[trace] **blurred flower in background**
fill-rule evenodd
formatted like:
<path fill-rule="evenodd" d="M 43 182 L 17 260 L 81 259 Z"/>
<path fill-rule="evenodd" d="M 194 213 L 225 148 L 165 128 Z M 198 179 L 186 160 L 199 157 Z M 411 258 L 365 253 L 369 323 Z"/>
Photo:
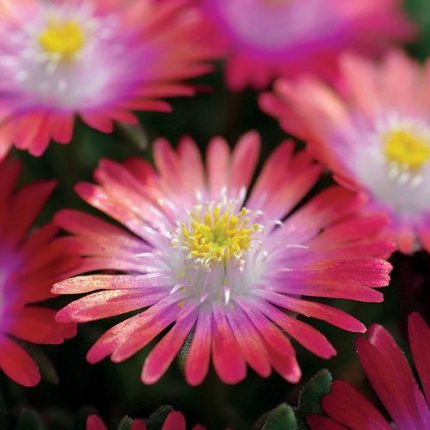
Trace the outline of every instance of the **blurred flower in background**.
<path fill-rule="evenodd" d="M 157 421 L 164 421 L 159 425 L 160 430 L 186 430 L 187 428 L 186 421 L 183 414 L 180 412 L 172 410 L 167 414 L 165 419 L 160 419 Z M 107 428 L 103 422 L 99 417 L 95 415 L 88 416 L 86 430 L 107 430 Z M 126 418 L 121 422 L 127 423 L 130 430 L 146 430 L 150 428 L 143 419 L 135 419 L 133 420 Z M 205 430 L 205 428 L 198 424 L 193 426 L 191 430 Z M 119 430 L 122 428 L 120 424 Z"/>
<path fill-rule="evenodd" d="M 40 373 L 37 365 L 21 345 L 20 340 L 38 344 L 59 344 L 76 334 L 76 327 L 74 323 L 62 324 L 55 321 L 55 310 L 37 303 L 54 297 L 50 290 L 53 283 L 73 275 L 79 261 L 79 256 L 61 244 L 60 239 L 55 239 L 58 228 L 51 223 L 29 234 L 29 230 L 55 186 L 53 181 L 33 183 L 14 192 L 14 188 L 19 176 L 21 165 L 18 161 L 8 159 L 0 162 L 0 260 L 1 264 L 0 279 L 0 369 L 10 378 L 23 386 L 35 386 L 40 380 Z"/>
<path fill-rule="evenodd" d="M 364 332 L 365 326 L 348 314 L 333 307 L 305 299 L 300 296 L 338 298 L 370 302 L 382 302 L 382 294 L 374 289 L 388 284 L 391 265 L 382 259 L 390 254 L 393 245 L 377 237 L 386 220 L 377 216 L 363 217 L 356 215 L 363 201 L 356 195 L 339 187 L 328 188 L 296 211 L 292 211 L 318 180 L 321 168 L 304 152 L 293 154 L 293 142 L 285 142 L 276 149 L 266 162 L 253 188 L 247 193 L 259 155 L 260 137 L 253 131 L 242 137 L 232 153 L 224 139 L 216 138 L 209 142 L 205 168 L 195 142 L 185 137 L 175 152 L 165 140 L 156 141 L 153 149 L 157 172 L 143 159 L 133 159 L 123 165 L 104 159 L 94 174 L 98 185 L 83 183 L 78 185 L 77 191 L 83 199 L 124 225 L 130 232 L 94 217 L 77 211 L 63 210 L 56 218 L 58 224 L 71 233 L 68 245 L 80 250 L 84 258 L 81 273 L 105 270 L 120 271 L 124 274 L 99 274 L 76 277 L 56 284 L 54 291 L 61 294 L 92 293 L 71 303 L 56 315 L 59 322 L 87 322 L 146 308 L 107 331 L 90 350 L 87 357 L 92 364 L 110 355 L 114 362 L 123 362 L 169 328 L 146 358 L 141 377 L 145 384 L 155 383 L 163 375 L 186 341 L 185 379 L 192 385 L 200 384 L 206 376 L 211 357 L 216 371 L 224 383 L 237 383 L 245 378 L 247 363 L 261 376 L 267 377 L 273 369 L 290 382 L 296 383 L 302 376 L 290 337 L 317 355 L 327 359 L 335 354 L 335 349 L 321 333 L 306 323 L 296 319 L 297 314 L 320 319 L 347 331 Z"/>
<path fill-rule="evenodd" d="M 204 28 L 196 10 L 188 7 L 188 0 L 171 0 L 163 2 L 152 0 L 93 0 L 52 1 L 34 0 L 17 1 L 3 0 L 0 4 L 0 109 L 2 122 L 13 130 L 12 140 L 18 148 L 29 150 L 32 155 L 40 156 L 44 151 L 51 139 L 64 144 L 71 140 L 74 122 L 77 115 L 89 126 L 106 133 L 112 132 L 114 121 L 134 124 L 138 120 L 131 111 L 152 110 L 169 111 L 171 106 L 160 98 L 194 94 L 194 89 L 182 81 L 209 71 L 211 67 L 203 62 L 211 56 L 212 50 L 202 45 Z"/>
<path fill-rule="evenodd" d="M 278 81 L 272 94 L 262 95 L 261 102 L 263 109 L 278 118 L 283 128 L 309 141 L 309 149 L 334 172 L 337 179 L 344 185 L 364 192 L 370 196 L 368 209 L 385 214 L 390 218 L 389 235 L 395 239 L 401 252 L 410 253 L 422 248 L 430 252 L 430 62 L 423 67 L 399 51 L 392 51 L 378 64 L 359 57 L 348 55 L 343 56 L 340 63 L 341 73 L 337 89 L 313 78 L 307 77 L 292 81 Z"/>
<path fill-rule="evenodd" d="M 425 430 L 429 428 L 430 422 L 430 411 L 428 402 L 430 398 L 430 329 L 419 314 L 414 313 L 409 316 L 409 340 L 412 354 L 421 382 L 423 390 L 419 388 L 414 375 L 404 355 L 392 337 L 382 326 L 375 324 L 369 330 L 369 339 L 359 338 L 356 344 L 360 362 L 373 388 L 392 419 L 394 426 L 383 416 L 369 400 L 348 383 L 340 380 L 334 382 L 330 393 L 323 400 L 323 407 L 330 418 L 319 416 L 308 417 L 308 422 L 313 430 L 390 430 L 394 428 L 398 430 Z"/>
<path fill-rule="evenodd" d="M 337 56 L 344 48 L 367 54 L 381 53 L 392 42 L 410 40 L 416 33 L 413 25 L 401 8 L 402 4 L 397 0 L 306 0 L 200 0 L 201 6 L 206 16 L 213 26 L 213 38 L 218 38 L 224 43 L 226 55 L 226 77 L 228 85 L 236 91 L 248 85 L 260 88 L 266 87 L 272 79 L 281 76 L 291 77 L 304 73 L 312 73 L 330 78 L 335 73 Z"/>

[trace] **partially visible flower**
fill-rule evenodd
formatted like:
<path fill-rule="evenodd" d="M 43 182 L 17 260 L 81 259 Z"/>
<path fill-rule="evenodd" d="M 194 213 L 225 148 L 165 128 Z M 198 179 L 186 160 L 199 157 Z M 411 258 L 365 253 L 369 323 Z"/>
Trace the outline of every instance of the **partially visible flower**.
<path fill-rule="evenodd" d="M 356 344 L 360 362 L 372 386 L 391 418 L 392 423 L 384 417 L 369 400 L 348 383 L 343 381 L 334 381 L 331 391 L 323 400 L 323 407 L 330 418 L 317 416 L 308 417 L 308 422 L 313 430 L 340 430 L 345 429 L 360 430 L 426 430 L 430 427 L 430 329 L 419 314 L 414 313 L 409 316 L 408 328 L 411 352 L 421 381 L 422 391 L 418 385 L 414 375 L 404 355 L 391 336 L 382 326 L 375 324 L 369 330 L 369 338 L 359 338 Z"/>
<path fill-rule="evenodd" d="M 182 413 L 175 411 L 171 411 L 167 416 L 160 430 L 187 430 L 186 421 Z M 88 416 L 86 430 L 108 430 L 104 423 L 99 417 L 95 415 Z M 147 430 L 148 428 L 144 420 L 140 419 L 133 419 L 130 430 Z M 194 426 L 193 425 L 192 430 L 204 430 L 205 428 L 198 424 Z"/>
<path fill-rule="evenodd" d="M 0 163 L 0 369 L 10 378 L 23 386 L 34 386 L 40 381 L 40 374 L 37 365 L 16 339 L 39 344 L 59 344 L 76 334 L 76 327 L 74 323 L 62 324 L 55 321 L 55 310 L 36 303 L 54 297 L 50 290 L 54 283 L 72 275 L 77 263 L 78 256 L 74 254 L 55 237 L 58 228 L 51 223 L 29 233 L 31 226 L 53 189 L 54 183 L 50 181 L 34 183 L 14 192 L 14 187 L 20 172 L 20 164 L 16 161 L 7 159 Z"/>
<path fill-rule="evenodd" d="M 348 331 L 364 332 L 364 325 L 343 311 L 302 297 L 329 297 L 371 302 L 382 302 L 382 294 L 375 289 L 388 285 L 391 266 L 381 258 L 391 252 L 393 245 L 377 237 L 386 220 L 379 217 L 362 217 L 355 214 L 362 202 L 359 197 L 339 187 L 328 188 L 296 211 L 297 206 L 319 178 L 321 168 L 304 152 L 293 154 L 293 142 L 285 142 L 277 148 L 265 164 L 252 190 L 248 191 L 259 155 L 260 138 L 254 131 L 242 136 L 233 153 L 222 138 L 214 138 L 208 146 L 206 168 L 194 141 L 185 137 L 175 152 L 164 139 L 154 143 L 154 157 L 158 172 L 142 159 L 133 159 L 123 165 L 104 159 L 95 173 L 96 185 L 88 183 L 78 184 L 77 191 L 83 199 L 124 225 L 128 231 L 84 213 L 68 210 L 60 212 L 56 219 L 60 226 L 72 233 L 70 244 L 81 250 L 84 260 L 81 273 L 108 270 L 110 274 L 93 274 L 72 278 L 55 285 L 54 292 L 62 294 L 89 294 L 71 303 L 58 313 L 57 320 L 63 322 L 85 322 L 141 310 L 106 332 L 89 351 L 87 358 L 93 364 L 110 355 L 114 362 L 124 361 L 165 332 L 145 361 L 141 377 L 143 383 L 154 383 L 164 374 L 187 339 L 189 346 L 185 362 L 185 378 L 192 385 L 202 383 L 212 358 L 216 372 L 225 383 L 236 383 L 245 378 L 248 363 L 260 376 L 267 377 L 273 368 L 288 381 L 297 382 L 301 375 L 290 337 L 319 356 L 327 359 L 335 354 L 334 348 L 322 334 L 306 323 L 296 319 L 297 314 L 321 319 Z"/>
<path fill-rule="evenodd" d="M 266 87 L 274 77 L 285 76 L 289 77 L 308 72 L 331 77 L 335 71 L 336 58 L 340 51 L 348 49 L 367 54 L 381 53 L 391 42 L 408 40 L 416 33 L 413 26 L 401 9 L 401 2 L 397 0 L 253 0 L 200 0 L 205 15 L 214 27 L 213 38 L 219 37 L 225 45 L 227 65 L 226 74 L 228 85 L 234 89 L 241 89 L 249 84 L 257 88 Z"/>
<path fill-rule="evenodd" d="M 304 78 L 295 82 L 279 81 L 275 86 L 274 94 L 265 94 L 261 99 L 262 108 L 276 117 L 284 128 L 309 141 L 309 148 L 319 159 L 333 170 L 337 179 L 345 185 L 364 192 L 370 196 L 368 210 L 386 214 L 391 220 L 388 230 L 389 235 L 396 241 L 401 251 L 407 253 L 423 248 L 430 252 L 430 62 L 423 67 L 398 51 L 391 51 L 379 65 L 355 56 L 345 55 L 341 61 L 341 80 L 337 91 L 321 82 L 310 78 Z"/>
<path fill-rule="evenodd" d="M 27 149 L 34 155 L 42 154 L 51 139 L 64 144 L 71 140 L 75 117 L 79 116 L 87 125 L 103 132 L 111 132 L 115 121 L 134 124 L 138 119 L 131 111 L 152 110 L 169 111 L 171 106 L 161 98 L 183 95 L 192 95 L 195 91 L 184 80 L 207 72 L 210 67 L 203 62 L 213 54 L 201 42 L 202 22 L 197 11 L 189 6 L 189 0 L 172 0 L 161 2 L 154 0 L 59 0 L 55 1 L 33 0 L 20 1 L 2 0 L 0 26 L 0 101 L 1 121 L 13 124 L 15 144 L 19 149 Z"/>

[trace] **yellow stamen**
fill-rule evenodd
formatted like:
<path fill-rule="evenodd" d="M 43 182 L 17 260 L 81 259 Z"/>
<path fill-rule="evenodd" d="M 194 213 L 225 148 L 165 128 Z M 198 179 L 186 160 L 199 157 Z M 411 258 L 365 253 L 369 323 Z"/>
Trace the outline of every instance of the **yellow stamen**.
<path fill-rule="evenodd" d="M 72 59 L 82 48 L 85 42 L 84 34 L 80 26 L 74 20 L 62 21 L 51 19 L 46 28 L 39 36 L 38 41 L 43 50 L 47 53 L 53 55 L 57 55 L 61 60 L 66 59 Z"/>
<path fill-rule="evenodd" d="M 385 154 L 389 160 L 398 164 L 407 169 L 420 169 L 426 162 L 430 160 L 430 138 L 403 130 L 395 130 L 388 133 L 387 134 L 384 139 L 385 147 Z"/>
<path fill-rule="evenodd" d="M 261 226 L 255 223 L 251 224 L 248 216 L 248 212 L 244 207 L 238 214 L 234 214 L 229 208 L 222 212 L 218 206 L 213 208 L 208 208 L 202 213 L 202 209 L 196 209 L 191 213 L 189 225 L 184 223 L 180 226 L 180 244 L 187 249 L 191 257 L 205 264 L 212 262 L 218 262 L 225 263 L 234 259 L 239 259 L 249 249 L 254 238 L 254 233 L 261 230 Z"/>

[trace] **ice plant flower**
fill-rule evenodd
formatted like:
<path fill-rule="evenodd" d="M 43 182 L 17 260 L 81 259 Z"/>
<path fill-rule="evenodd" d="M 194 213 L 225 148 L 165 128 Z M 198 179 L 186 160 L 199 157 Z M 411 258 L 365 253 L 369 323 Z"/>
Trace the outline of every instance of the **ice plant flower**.
<path fill-rule="evenodd" d="M 52 191 L 54 183 L 50 181 L 35 183 L 14 191 L 14 187 L 20 171 L 20 163 L 7 159 L 0 163 L 0 369 L 12 380 L 24 386 L 34 386 L 40 381 L 40 375 L 38 366 L 17 340 L 40 344 L 59 344 L 76 334 L 76 327 L 74 323 L 62 324 L 55 321 L 55 310 L 36 303 L 54 297 L 50 290 L 55 282 L 72 275 L 79 257 L 62 245 L 55 236 L 58 229 L 52 222 L 29 234 L 29 229 Z"/>
<path fill-rule="evenodd" d="M 430 252 L 430 106 L 429 81 L 430 63 L 420 66 L 400 52 L 394 51 L 388 54 L 381 63 L 376 64 L 355 56 L 344 56 L 341 60 L 341 82 L 337 91 L 316 80 L 308 78 L 300 79 L 294 82 L 278 81 L 274 94 L 266 94 L 261 99 L 262 108 L 277 117 L 284 128 L 310 141 L 310 148 L 319 159 L 333 170 L 337 178 L 344 184 L 367 193 L 370 197 L 368 209 L 386 214 L 391 220 L 388 232 L 396 241 L 401 252 L 410 253 L 422 247 Z"/>
<path fill-rule="evenodd" d="M 66 306 L 56 315 L 59 322 L 85 322 L 133 311 L 139 312 L 107 331 L 91 348 L 87 356 L 88 362 L 95 363 L 110 355 L 114 363 L 126 360 L 162 333 L 162 337 L 146 358 L 141 377 L 143 383 L 152 384 L 164 374 L 186 341 L 185 377 L 189 384 L 198 385 L 205 377 L 212 357 L 215 370 L 225 383 L 236 383 L 245 378 L 247 363 L 261 376 L 267 377 L 273 368 L 288 381 L 297 382 L 301 376 L 290 336 L 323 359 L 335 355 L 335 349 L 320 332 L 296 318 L 296 314 L 319 318 L 343 329 L 355 332 L 365 332 L 363 324 L 340 310 L 302 297 L 331 297 L 371 302 L 381 302 L 382 294 L 374 289 L 388 284 L 391 265 L 381 258 L 390 252 L 392 245 L 378 238 L 384 219 L 355 216 L 362 200 L 352 193 L 339 187 L 327 189 L 295 212 L 291 213 L 319 178 L 321 168 L 304 152 L 294 155 L 292 141 L 281 144 L 266 163 L 253 189 L 248 191 L 259 153 L 260 139 L 257 133 L 251 132 L 242 137 L 232 153 L 224 139 L 214 138 L 208 146 L 206 168 L 194 141 L 185 137 L 175 152 L 163 138 L 154 143 L 155 170 L 143 159 L 133 159 L 123 165 L 104 159 L 95 173 L 96 185 L 88 183 L 78 184 L 77 191 L 85 201 L 109 215 L 129 231 L 85 213 L 69 210 L 61 211 L 55 220 L 73 235 L 68 238 L 85 258 L 81 273 L 107 270 L 111 273 L 82 275 L 56 284 L 53 291 L 62 294 L 90 293 Z"/>
<path fill-rule="evenodd" d="M 348 49 L 368 54 L 380 53 L 390 42 L 410 39 L 415 32 L 412 24 L 401 10 L 401 2 L 397 0 L 351 0 L 347 1 L 337 0 L 200 0 L 206 17 L 213 25 L 213 39 L 219 38 L 225 46 L 226 56 L 226 76 L 229 86 L 234 89 L 241 89 L 249 84 L 257 88 L 266 87 L 274 77 L 283 76 L 291 77 L 307 71 L 330 78 L 336 70 L 336 58 L 340 51 Z"/>
<path fill-rule="evenodd" d="M 422 390 L 418 385 L 414 375 L 404 355 L 391 336 L 382 326 L 375 324 L 369 330 L 369 338 L 358 338 L 357 345 L 359 359 L 368 379 L 392 420 L 385 418 L 369 400 L 348 383 L 340 380 L 333 383 L 331 391 L 323 400 L 323 408 L 329 417 L 316 416 L 308 417 L 308 422 L 313 430 L 394 430 L 427 430 L 430 426 L 430 329 L 419 314 L 414 313 L 409 316 L 408 329 L 411 352 L 420 378 Z"/>
<path fill-rule="evenodd" d="M 209 66 L 203 62 L 208 58 L 208 49 L 201 42 L 200 33 L 203 24 L 196 10 L 189 7 L 188 0 L 173 0 L 162 2 L 155 0 L 60 0 L 56 1 L 32 0 L 21 1 L 1 0 L 0 5 L 0 110 L 2 123 L 13 123 L 15 144 L 18 148 L 27 149 L 34 155 L 42 155 L 51 138 L 60 143 L 68 143 L 72 136 L 74 120 L 77 115 L 89 126 L 106 133 L 113 131 L 113 121 L 131 123 L 138 121 L 132 111 L 149 110 L 169 111 L 170 105 L 160 98 L 193 94 L 194 90 L 182 81 L 208 71 Z"/>
<path fill-rule="evenodd" d="M 170 411 L 166 417 L 160 430 L 186 430 L 187 428 L 186 421 L 182 413 L 177 411 Z M 86 430 L 108 430 L 104 423 L 99 417 L 95 415 L 90 415 L 87 420 Z M 133 419 L 131 425 L 130 430 L 147 430 L 148 427 L 144 420 L 140 419 Z M 193 425 L 192 430 L 204 430 L 205 428 L 198 424 L 194 426 Z"/>

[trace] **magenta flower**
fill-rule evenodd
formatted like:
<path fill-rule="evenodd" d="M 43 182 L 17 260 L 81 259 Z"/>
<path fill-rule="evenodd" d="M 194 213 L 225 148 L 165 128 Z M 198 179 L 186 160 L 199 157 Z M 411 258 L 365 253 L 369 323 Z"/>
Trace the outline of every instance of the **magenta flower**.
<path fill-rule="evenodd" d="M 40 380 L 40 373 L 37 365 L 17 340 L 21 340 L 38 344 L 59 344 L 76 334 L 76 326 L 72 323 L 62 324 L 55 321 L 55 310 L 36 303 L 54 297 L 50 290 L 54 283 L 72 275 L 78 261 L 78 256 L 62 245 L 59 239 L 55 239 L 57 228 L 51 223 L 29 234 L 31 226 L 53 189 L 54 183 L 50 181 L 31 184 L 15 192 L 14 187 L 20 172 L 20 165 L 17 161 L 5 160 L 0 163 L 0 259 L 2 268 L 0 278 L 0 369 L 12 380 L 24 386 L 35 386 Z"/>
<path fill-rule="evenodd" d="M 399 52 L 395 51 L 388 54 L 379 65 L 354 56 L 343 56 L 341 63 L 341 80 L 338 92 L 317 80 L 306 78 L 294 82 L 278 81 L 273 95 L 264 95 L 261 100 L 262 107 L 279 119 L 282 127 L 310 141 L 310 148 L 317 157 L 334 171 L 336 178 L 345 185 L 364 192 L 370 196 L 368 207 L 370 211 L 384 213 L 391 221 L 387 232 L 397 243 L 402 252 L 409 253 L 422 248 L 430 252 L 430 96 L 428 92 L 430 63 L 422 67 Z"/>
<path fill-rule="evenodd" d="M 382 326 L 375 324 L 369 330 L 369 338 L 359 338 L 356 343 L 360 362 L 372 386 L 391 418 L 392 424 L 383 416 L 369 400 L 348 383 L 343 381 L 335 381 L 330 392 L 323 400 L 323 407 L 330 418 L 316 416 L 308 417 L 308 422 L 313 430 L 394 430 L 425 430 L 430 428 L 430 409 L 429 405 L 430 395 L 430 329 L 419 314 L 414 313 L 409 316 L 409 338 L 412 355 L 422 384 L 422 391 L 418 385 L 414 375 L 404 355 L 391 336 Z"/>
<path fill-rule="evenodd" d="M 173 0 L 161 2 L 154 0 L 125 1 L 117 0 L 57 0 L 50 2 L 39 0 L 16 1 L 4 0 L 0 10 L 2 18 L 0 22 L 0 104 L 3 120 L 11 122 L 14 129 L 14 142 L 19 149 L 27 149 L 34 155 L 42 154 L 51 139 L 64 144 L 71 140 L 74 120 L 77 115 L 89 126 L 106 133 L 113 131 L 113 121 L 134 123 L 138 120 L 131 111 L 150 110 L 168 111 L 171 106 L 160 98 L 193 94 L 194 90 L 182 80 L 207 72 L 209 67 L 201 61 L 209 57 L 208 49 L 202 45 L 200 35 L 203 24 L 195 10 L 189 7 L 187 0 Z"/>
<path fill-rule="evenodd" d="M 241 89 L 249 84 L 257 88 L 266 87 L 273 78 L 280 76 L 293 76 L 306 72 L 310 72 L 325 76 L 332 76 L 336 65 L 336 58 L 341 50 L 350 49 L 368 54 L 380 53 L 390 42 L 410 39 L 415 33 L 414 27 L 401 10 L 400 1 L 396 0 L 309 0 L 305 1 L 297 0 L 199 0 L 206 16 L 212 22 L 214 29 L 212 41 L 218 37 L 225 46 L 227 63 L 226 74 L 228 85 L 234 89 Z"/>
<path fill-rule="evenodd" d="M 177 411 L 171 411 L 167 416 L 160 430 L 186 430 L 187 426 L 186 421 L 182 413 Z M 88 416 L 86 430 L 107 430 L 107 428 L 103 422 L 99 417 L 95 415 Z M 148 428 L 144 420 L 140 419 L 136 419 L 132 421 L 131 430 L 147 430 Z M 193 425 L 192 430 L 205 430 L 205 428 L 198 424 L 194 426 Z"/>
<path fill-rule="evenodd" d="M 373 302 L 382 302 L 382 294 L 374 289 L 388 284 L 391 265 L 380 258 L 390 253 L 393 246 L 377 236 L 385 221 L 379 217 L 362 217 L 355 215 L 362 199 L 339 187 L 328 188 L 298 210 L 293 211 L 319 178 L 321 168 L 304 152 L 294 155 L 291 141 L 281 144 L 267 161 L 252 190 L 248 191 L 258 158 L 260 139 L 254 131 L 242 137 L 232 153 L 224 140 L 215 137 L 209 144 L 205 168 L 195 142 L 185 137 L 175 152 L 165 140 L 159 139 L 153 148 L 157 172 L 143 159 L 133 159 L 122 165 L 104 159 L 95 173 L 96 185 L 88 183 L 78 184 L 77 191 L 82 198 L 126 227 L 128 231 L 90 215 L 70 210 L 62 211 L 56 218 L 60 226 L 72 233 L 68 240 L 85 256 L 82 272 L 109 270 L 109 274 L 93 274 L 72 278 L 55 285 L 54 292 L 62 294 L 90 293 L 68 305 L 56 315 L 59 322 L 85 322 L 141 310 L 105 333 L 89 351 L 87 358 L 93 364 L 110 355 L 114 363 L 126 360 L 161 334 L 166 332 L 146 358 L 141 377 L 143 383 L 154 383 L 164 374 L 187 339 L 189 344 L 185 365 L 185 379 L 192 385 L 200 384 L 206 375 L 211 359 L 220 378 L 227 383 L 236 383 L 245 378 L 247 363 L 261 376 L 267 377 L 273 368 L 288 381 L 296 382 L 301 378 L 291 337 L 317 355 L 327 359 L 335 354 L 334 348 L 324 336 L 305 322 L 296 319 L 297 314 L 318 318 L 348 331 L 364 332 L 365 326 L 341 310 L 302 297 L 327 297 Z"/>

